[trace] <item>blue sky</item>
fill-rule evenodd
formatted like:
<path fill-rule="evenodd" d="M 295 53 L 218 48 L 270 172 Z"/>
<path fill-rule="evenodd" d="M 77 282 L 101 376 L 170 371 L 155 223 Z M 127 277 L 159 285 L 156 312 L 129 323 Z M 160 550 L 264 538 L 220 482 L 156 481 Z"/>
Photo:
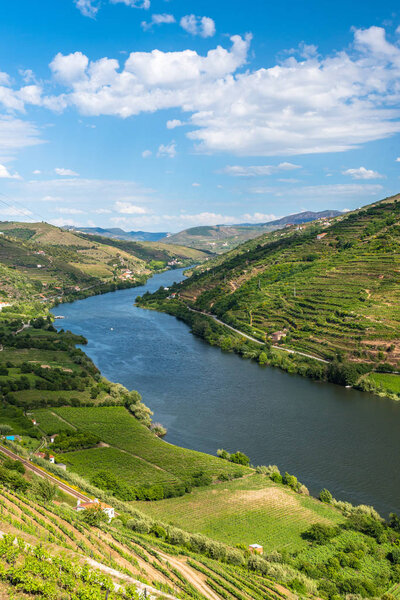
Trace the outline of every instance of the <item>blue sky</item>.
<path fill-rule="evenodd" d="M 260 222 L 303 210 L 352 209 L 400 191 L 400 12 L 395 1 L 295 1 L 271 2 L 267 0 L 239 1 L 137 0 L 43 0 L 39 3 L 22 0 L 7 3 L 0 25 L 0 220 L 45 220 L 60 225 L 119 227 L 129 230 L 174 231 L 200 224 Z"/>

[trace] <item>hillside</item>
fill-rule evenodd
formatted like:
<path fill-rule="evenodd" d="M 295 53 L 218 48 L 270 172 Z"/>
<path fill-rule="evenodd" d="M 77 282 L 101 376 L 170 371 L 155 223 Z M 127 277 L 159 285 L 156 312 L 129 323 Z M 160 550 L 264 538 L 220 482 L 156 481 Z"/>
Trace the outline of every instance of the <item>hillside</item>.
<path fill-rule="evenodd" d="M 338 382 L 355 383 L 356 376 L 371 370 L 398 370 L 400 362 L 400 244 L 400 196 L 395 196 L 351 213 L 330 219 L 288 228 L 259 237 L 196 269 L 192 276 L 174 289 L 178 299 L 164 299 L 162 292 L 143 299 L 143 304 L 174 313 L 184 310 L 187 305 L 197 310 L 211 313 L 224 322 L 264 343 L 267 363 L 271 344 L 280 348 L 308 354 L 322 360 L 353 364 L 350 376 L 331 372 L 329 376 Z M 319 362 L 319 367 L 311 370 L 314 376 L 326 378 L 326 368 Z M 290 370 L 288 360 L 305 359 L 300 356 L 289 357 L 286 352 L 285 367 Z M 364 382 L 366 388 L 380 387 L 370 379 Z M 233 345 L 241 354 L 240 339 L 238 335 Z M 397 385 L 391 380 L 389 388 L 395 390 Z M 385 386 L 392 376 L 385 376 Z"/>
<path fill-rule="evenodd" d="M 125 287 L 144 282 L 153 272 L 168 267 L 168 262 L 173 266 L 182 266 L 201 261 L 206 255 L 199 251 L 173 246 L 164 247 L 157 242 L 120 242 L 101 237 L 83 236 L 43 223 L 1 222 L 0 227 L 0 275 L 2 283 L 0 294 L 3 302 L 34 297 L 43 299 L 50 296 L 81 295 L 100 286 L 112 286 Z"/>
<path fill-rule="evenodd" d="M 16 270 L 8 263 L 10 297 L 22 299 L 0 310 L 0 565 L 0 596 L 26 599 L 69 600 L 138 599 L 138 592 L 147 588 L 146 596 L 200 600 L 291 600 L 303 599 L 348 600 L 348 594 L 370 599 L 398 597 L 400 577 L 398 547 L 400 536 L 399 517 L 392 515 L 387 523 L 370 507 L 357 507 L 335 500 L 325 489 L 318 500 L 309 496 L 307 488 L 289 473 L 281 474 L 275 465 L 254 467 L 243 453 L 219 450 L 216 457 L 169 444 L 160 439 L 166 431 L 151 420 L 151 410 L 144 405 L 138 392 L 106 380 L 80 348 L 87 340 L 69 332 L 55 330 L 47 303 L 35 301 L 29 270 L 24 264 Z M 92 508 L 78 513 L 74 509 L 77 499 L 83 501 L 98 498 L 116 510 L 116 518 L 107 524 L 101 512 Z M 16 242 L 16 237 L 1 236 L 9 251 L 20 248 L 25 261 L 32 248 L 28 242 Z M 209 277 L 226 263 L 220 256 L 210 268 L 210 260 L 196 278 Z M 67 276 L 54 265 L 48 268 L 49 285 Z M 57 233 L 44 227 L 33 235 L 56 239 Z M 251 554 L 249 544 L 263 544 L 260 555 Z M 276 235 L 276 241 L 290 240 L 294 231 Z M 240 248 L 228 260 L 240 259 L 244 248 Z M 165 304 L 182 306 L 183 302 L 164 299 Z M 45 255 L 54 246 L 44 243 Z M 185 285 L 190 296 L 193 281 Z M 76 249 L 73 236 L 69 248 Z M 95 245 L 95 252 L 107 251 Z M 87 240 L 78 237 L 84 248 Z"/>
<path fill-rule="evenodd" d="M 114 239 L 130 241 L 158 241 L 167 236 L 167 232 L 156 232 L 134 231 L 125 231 L 120 228 L 109 228 L 105 229 L 100 227 L 66 227 L 65 229 L 75 232 L 101 236 Z"/>
<path fill-rule="evenodd" d="M 291 215 L 272 221 L 266 223 L 250 224 L 246 223 L 233 225 L 200 226 L 187 229 L 175 234 L 170 235 L 161 241 L 170 244 L 179 244 L 219 254 L 226 252 L 231 249 L 248 240 L 253 239 L 265 233 L 279 229 L 294 224 L 298 225 L 323 218 L 328 218 L 340 215 L 340 211 L 330 210 L 318 212 L 307 211 Z"/>

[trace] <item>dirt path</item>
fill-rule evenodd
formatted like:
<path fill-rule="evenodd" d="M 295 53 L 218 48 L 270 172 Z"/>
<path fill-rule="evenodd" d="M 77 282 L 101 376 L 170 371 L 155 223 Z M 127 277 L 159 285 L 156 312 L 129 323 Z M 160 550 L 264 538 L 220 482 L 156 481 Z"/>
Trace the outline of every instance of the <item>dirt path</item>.
<path fill-rule="evenodd" d="M 207 579 L 198 572 L 187 564 L 187 558 L 180 559 L 166 554 L 158 549 L 157 548 L 157 553 L 173 567 L 181 573 L 197 590 L 199 592 L 209 600 L 221 600 L 221 597 L 208 586 L 205 581 Z"/>
<path fill-rule="evenodd" d="M 70 426 L 71 427 L 75 430 L 77 430 L 77 427 L 73 425 L 73 424 L 69 422 L 65 419 L 56 413 L 52 411 L 50 411 L 52 415 L 58 419 L 65 424 Z"/>

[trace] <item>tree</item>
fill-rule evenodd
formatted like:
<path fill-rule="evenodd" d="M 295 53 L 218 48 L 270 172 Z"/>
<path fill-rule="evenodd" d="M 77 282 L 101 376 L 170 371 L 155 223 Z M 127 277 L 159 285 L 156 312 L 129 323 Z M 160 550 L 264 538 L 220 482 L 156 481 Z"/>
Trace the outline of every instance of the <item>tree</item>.
<path fill-rule="evenodd" d="M 305 532 L 304 531 L 301 535 L 303 538 L 309 541 L 314 542 L 317 544 L 324 544 L 337 535 L 338 530 L 334 527 L 319 523 L 311 525 Z"/>
<path fill-rule="evenodd" d="M 1 423 L 0 424 L 0 435 L 7 435 L 12 431 L 12 427 L 7 424 Z"/>
<path fill-rule="evenodd" d="M 94 527 L 98 527 L 104 522 L 108 520 L 107 515 L 103 511 L 100 506 L 97 507 L 89 508 L 82 511 L 81 516 L 82 520 L 87 524 Z"/>

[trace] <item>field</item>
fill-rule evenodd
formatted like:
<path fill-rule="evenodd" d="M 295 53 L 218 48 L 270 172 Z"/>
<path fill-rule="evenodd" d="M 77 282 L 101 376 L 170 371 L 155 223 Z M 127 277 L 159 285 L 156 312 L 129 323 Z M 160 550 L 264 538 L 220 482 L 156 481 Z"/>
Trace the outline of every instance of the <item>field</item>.
<path fill-rule="evenodd" d="M 49 435 L 61 431 L 72 431 L 74 428 L 59 418 L 52 410 L 48 409 L 38 409 L 31 411 L 36 420 L 39 428 L 44 434 Z"/>
<path fill-rule="evenodd" d="M 140 458 L 114 447 L 100 447 L 90 449 L 65 453 L 62 456 L 63 461 L 75 472 L 89 480 L 100 471 L 109 471 L 113 473 L 118 473 L 118 479 L 135 486 L 145 486 L 150 484 L 173 484 L 181 482 L 178 478 L 172 474 L 154 466 Z"/>
<path fill-rule="evenodd" d="M 377 387 L 382 389 L 388 392 L 400 395 L 400 379 L 399 375 L 395 374 L 377 373 L 373 373 L 369 375 L 369 377 Z"/>
<path fill-rule="evenodd" d="M 123 407 L 76 408 L 63 407 L 52 410 L 77 428 L 92 432 L 100 436 L 102 441 L 114 448 L 124 451 L 129 455 L 142 461 L 144 470 L 147 465 L 150 485 L 155 468 L 167 477 L 175 478 L 181 481 L 200 471 L 216 477 L 221 473 L 242 473 L 248 469 L 211 456 L 172 445 L 158 438 L 145 427 Z M 103 453 L 102 463 L 103 468 L 107 468 L 114 473 L 116 469 L 115 454 L 98 449 Z M 131 477 L 134 482 L 134 470 Z M 127 460 L 124 455 L 121 460 Z"/>
<path fill-rule="evenodd" d="M 276 484 L 263 475 L 252 475 L 240 480 L 220 483 L 209 489 L 196 489 L 189 495 L 179 498 L 167 499 L 157 503 L 137 503 L 141 511 L 151 516 L 192 532 L 199 532 L 218 540 L 233 545 L 240 543 L 247 544 L 258 543 L 264 546 L 265 551 L 286 549 L 293 552 L 308 545 L 299 535 L 313 523 L 317 522 L 328 523 L 338 523 L 343 519 L 335 510 L 322 504 L 314 499 L 296 494 L 282 485 Z"/>

